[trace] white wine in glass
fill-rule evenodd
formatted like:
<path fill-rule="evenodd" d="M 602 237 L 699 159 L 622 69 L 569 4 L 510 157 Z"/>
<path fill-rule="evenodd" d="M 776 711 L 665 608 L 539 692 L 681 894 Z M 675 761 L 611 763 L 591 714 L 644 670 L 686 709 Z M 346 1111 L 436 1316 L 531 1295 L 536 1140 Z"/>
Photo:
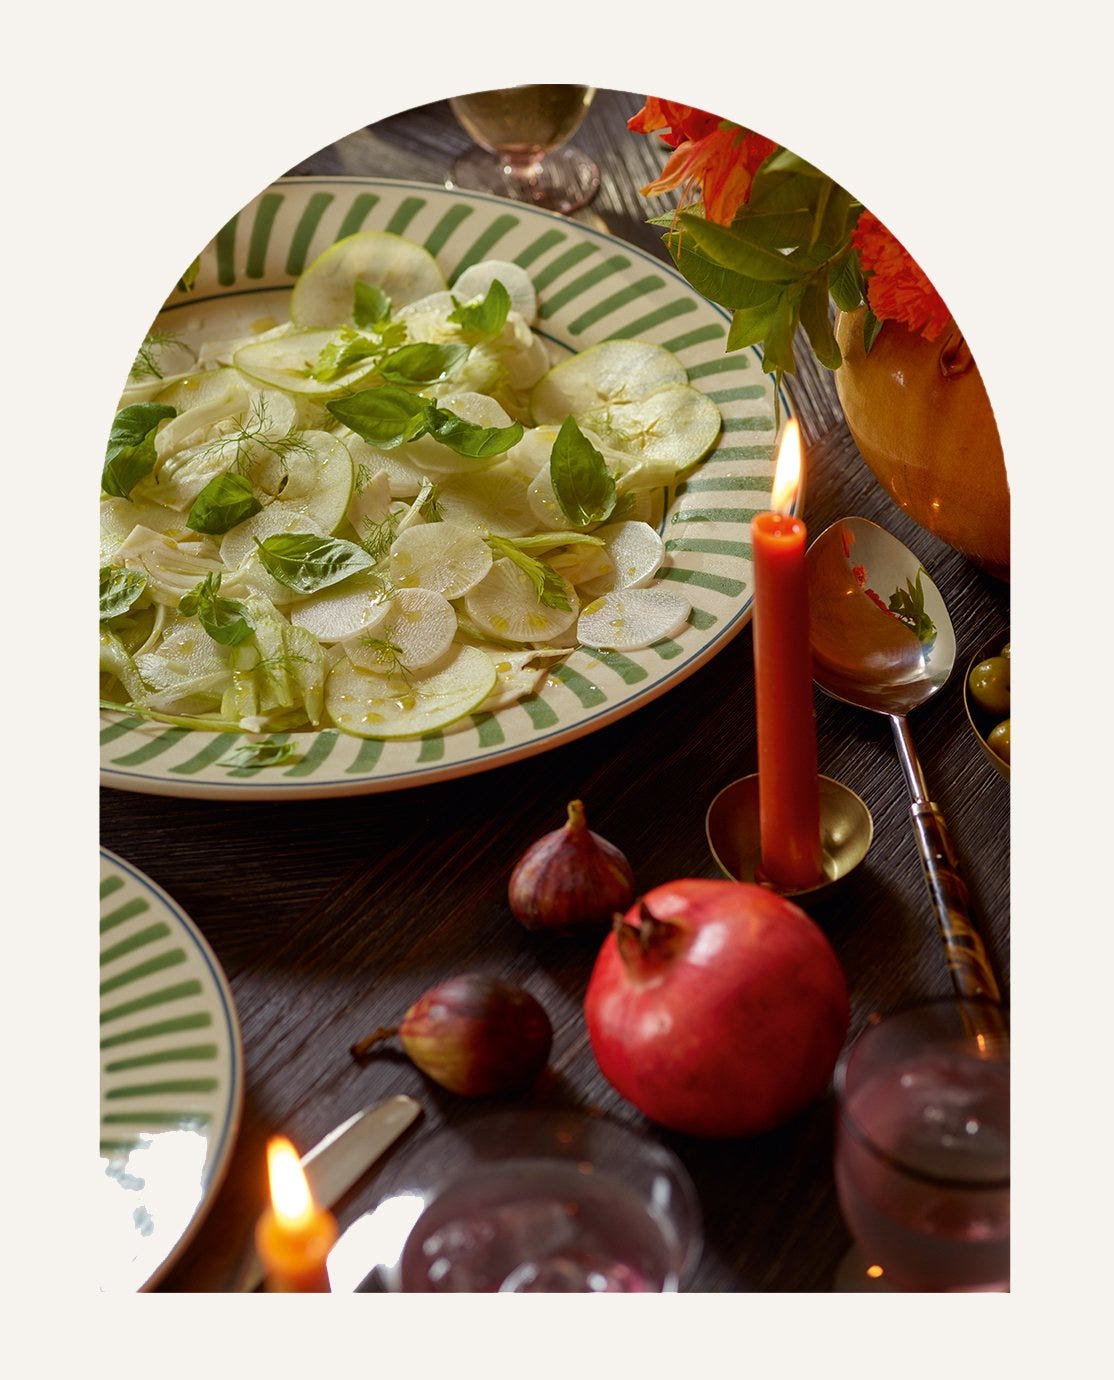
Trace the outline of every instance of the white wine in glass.
<path fill-rule="evenodd" d="M 584 206 L 599 188 L 599 172 L 594 162 L 567 142 L 582 124 L 596 92 L 592 86 L 541 84 L 482 91 L 450 99 L 450 106 L 457 121 L 478 144 L 455 161 L 452 171 L 453 184 L 529 202 L 566 214 Z"/>

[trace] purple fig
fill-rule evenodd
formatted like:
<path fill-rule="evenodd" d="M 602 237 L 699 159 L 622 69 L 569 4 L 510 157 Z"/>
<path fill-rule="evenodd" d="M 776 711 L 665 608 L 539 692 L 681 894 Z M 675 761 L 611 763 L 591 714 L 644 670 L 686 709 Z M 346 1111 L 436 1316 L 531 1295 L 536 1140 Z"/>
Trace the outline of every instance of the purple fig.
<path fill-rule="evenodd" d="M 583 803 L 576 799 L 569 804 L 567 824 L 539 839 L 526 850 L 512 872 L 508 889 L 509 906 L 517 919 L 529 930 L 570 930 L 580 926 L 610 924 L 615 914 L 624 912 L 634 901 L 633 872 L 623 852 L 587 827 Z"/>
<path fill-rule="evenodd" d="M 451 978 L 426 991 L 408 1010 L 399 1026 L 380 1028 L 351 1047 L 354 1056 L 363 1057 L 378 1043 L 397 1034 L 407 1055 L 422 1072 L 448 1090 L 468 1097 L 516 1091 L 531 1083 L 546 1064 L 552 1042 L 552 1026 L 544 1009 L 529 992 L 487 975 L 471 973 Z"/>

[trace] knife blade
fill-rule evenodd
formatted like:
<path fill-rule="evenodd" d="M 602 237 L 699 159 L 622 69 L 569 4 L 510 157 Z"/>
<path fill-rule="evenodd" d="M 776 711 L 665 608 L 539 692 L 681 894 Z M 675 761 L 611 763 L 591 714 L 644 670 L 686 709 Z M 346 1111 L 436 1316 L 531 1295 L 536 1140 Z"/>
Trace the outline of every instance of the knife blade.
<path fill-rule="evenodd" d="M 399 1095 L 359 1111 L 335 1128 L 301 1158 L 301 1163 L 314 1198 L 321 1207 L 331 1208 L 364 1174 L 421 1113 L 421 1105 L 410 1097 Z M 263 1283 L 264 1273 L 253 1247 L 244 1263 L 237 1286 L 237 1291 L 253 1291 Z"/>

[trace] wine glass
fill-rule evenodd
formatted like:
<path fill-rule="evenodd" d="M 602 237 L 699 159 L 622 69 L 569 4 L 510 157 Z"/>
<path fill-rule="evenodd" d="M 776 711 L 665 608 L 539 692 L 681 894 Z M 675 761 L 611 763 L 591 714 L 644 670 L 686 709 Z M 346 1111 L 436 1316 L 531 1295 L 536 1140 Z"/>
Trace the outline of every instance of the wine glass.
<path fill-rule="evenodd" d="M 563 1292 L 676 1292 L 690 1276 L 700 1253 L 702 1235 L 697 1195 L 687 1174 L 671 1151 L 606 1117 L 566 1111 L 513 1111 L 482 1114 L 443 1128 L 386 1182 L 374 1215 L 389 1224 L 399 1223 L 392 1246 L 378 1255 L 380 1281 L 389 1291 L 512 1293 Z"/>
<path fill-rule="evenodd" d="M 505 196 L 567 214 L 587 204 L 598 190 L 600 180 L 597 165 L 579 150 L 566 144 L 583 122 L 596 92 L 593 86 L 540 84 L 481 91 L 450 99 L 450 106 L 459 124 L 478 143 L 454 162 L 450 178 L 455 185 Z"/>
<path fill-rule="evenodd" d="M 842 1054 L 834 1078 L 838 1109 L 834 1174 L 841 1210 L 857 1246 L 843 1264 L 835 1285 L 838 1291 L 1008 1291 L 1010 1227 L 1010 1087 L 1009 1038 L 1000 1009 L 985 1000 L 952 997 L 918 1003 L 874 1020 Z"/>

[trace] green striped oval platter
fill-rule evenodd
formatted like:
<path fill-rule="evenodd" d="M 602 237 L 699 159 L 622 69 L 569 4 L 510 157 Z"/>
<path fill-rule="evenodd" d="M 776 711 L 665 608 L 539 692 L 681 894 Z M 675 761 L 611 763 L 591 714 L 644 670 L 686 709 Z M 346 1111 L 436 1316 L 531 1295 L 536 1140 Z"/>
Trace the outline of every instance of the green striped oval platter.
<path fill-rule="evenodd" d="M 774 389 L 755 351 L 724 352 L 730 315 L 700 296 L 671 266 L 591 226 L 505 200 L 427 185 L 375 179 L 286 178 L 271 185 L 228 222 L 204 250 L 193 292 L 174 291 L 160 320 L 172 329 L 176 313 L 209 314 L 215 324 L 235 319 L 238 329 L 273 314 L 282 320 L 290 287 L 305 266 L 334 241 L 359 230 L 390 230 L 417 241 L 433 254 L 450 284 L 468 266 L 485 258 L 509 259 L 527 268 L 539 292 L 538 330 L 560 355 L 610 338 L 637 338 L 670 348 L 686 368 L 690 382 L 717 402 L 725 422 L 715 449 L 676 489 L 663 496 L 661 529 L 668 559 L 656 578 L 684 591 L 693 603 L 690 621 L 678 636 L 621 656 L 580 647 L 549 676 L 542 691 L 494 713 L 468 716 L 449 731 L 389 742 L 359 739 L 331 730 L 295 735 L 297 754 L 276 767 L 235 767 L 220 763 L 238 738 L 160 725 L 115 711 L 101 712 L 101 780 L 108 786 L 165 795 L 253 799 L 351 795 L 410 787 L 488 769 L 551 749 L 614 721 L 695 673 L 746 625 L 752 605 L 751 518 L 769 505 L 775 458 Z M 787 398 L 781 396 L 781 414 L 791 415 Z"/>
<path fill-rule="evenodd" d="M 226 977 L 201 933 L 169 896 L 138 869 L 102 847 L 100 879 L 100 1178 L 97 1232 L 98 1288 L 107 1294 L 150 1289 L 166 1273 L 199 1224 L 225 1173 L 239 1123 L 242 1101 L 242 1054 L 238 1021 Z"/>

